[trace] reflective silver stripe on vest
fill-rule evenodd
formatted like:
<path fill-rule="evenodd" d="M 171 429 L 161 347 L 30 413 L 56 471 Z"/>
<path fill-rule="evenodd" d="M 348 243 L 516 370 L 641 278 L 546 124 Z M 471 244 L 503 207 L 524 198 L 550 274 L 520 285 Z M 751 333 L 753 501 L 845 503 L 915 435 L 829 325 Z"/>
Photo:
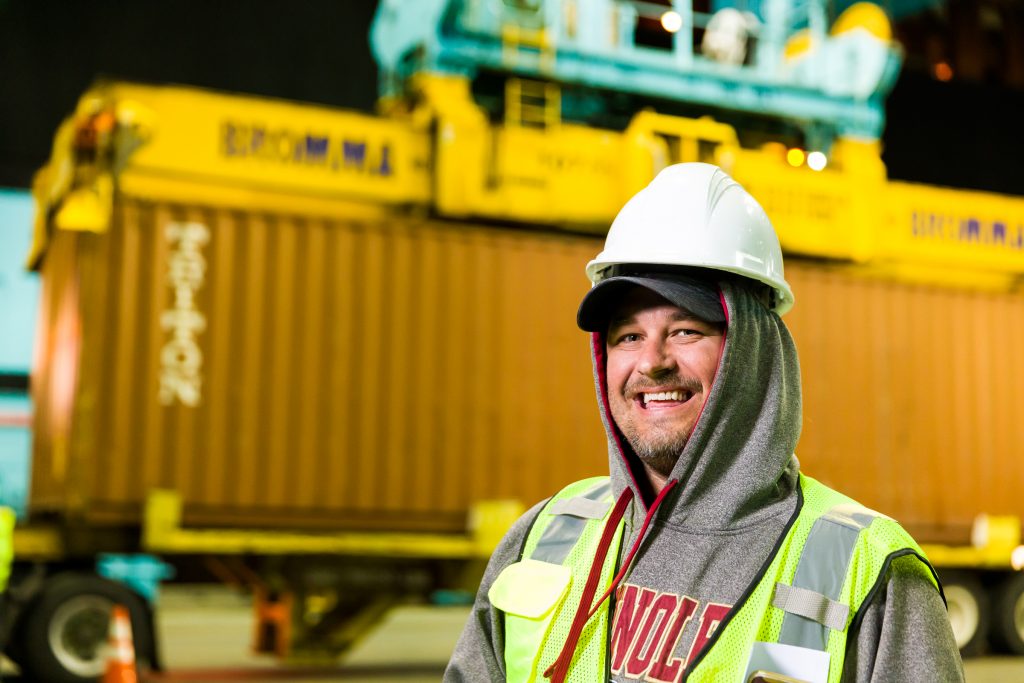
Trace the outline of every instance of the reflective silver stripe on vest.
<path fill-rule="evenodd" d="M 602 519 L 607 513 L 611 506 L 611 502 L 593 500 L 582 497 L 575 497 L 571 498 L 559 500 L 552 504 L 549 510 L 550 514 L 561 515 L 570 515 L 587 519 Z"/>
<path fill-rule="evenodd" d="M 778 643 L 820 650 L 826 649 L 830 629 L 839 630 L 845 628 L 849 610 L 846 606 L 836 602 L 844 582 L 860 532 L 873 521 L 874 515 L 862 508 L 853 511 L 845 507 L 831 511 L 815 521 L 804 546 L 791 588 L 800 589 L 797 599 L 792 597 L 793 591 L 783 584 L 777 584 L 773 604 L 786 611 Z M 840 607 L 846 607 L 839 623 Z"/>
<path fill-rule="evenodd" d="M 588 518 L 584 516 L 577 516 L 570 512 L 558 513 L 545 530 L 532 554 L 530 559 L 561 565 L 582 534 L 588 522 Z M 609 480 L 596 486 L 578 497 L 591 501 L 600 501 L 609 496 L 611 492 L 611 484 Z"/>

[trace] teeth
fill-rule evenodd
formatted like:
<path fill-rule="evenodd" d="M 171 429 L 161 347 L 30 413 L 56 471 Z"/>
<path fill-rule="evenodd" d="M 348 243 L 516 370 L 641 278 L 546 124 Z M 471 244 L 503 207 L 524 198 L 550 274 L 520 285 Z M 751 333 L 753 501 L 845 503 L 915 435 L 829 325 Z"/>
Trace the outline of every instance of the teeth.
<path fill-rule="evenodd" d="M 684 392 L 677 390 L 675 391 L 652 393 L 648 393 L 642 394 L 642 400 L 645 405 L 652 401 L 682 401 L 688 396 L 684 396 Z"/>

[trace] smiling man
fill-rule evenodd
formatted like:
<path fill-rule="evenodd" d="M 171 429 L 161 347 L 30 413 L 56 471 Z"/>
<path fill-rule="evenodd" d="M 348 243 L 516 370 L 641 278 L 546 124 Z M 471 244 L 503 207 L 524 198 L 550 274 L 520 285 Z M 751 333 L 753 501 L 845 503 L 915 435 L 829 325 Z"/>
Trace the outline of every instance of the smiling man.
<path fill-rule="evenodd" d="M 703 163 L 668 167 L 623 208 L 610 229 L 603 252 L 586 268 L 594 285 L 580 306 L 576 322 L 591 335 L 598 403 L 608 434 L 610 475 L 577 482 L 534 507 L 514 525 L 491 558 L 473 610 L 444 677 L 448 681 L 762 681 L 961 681 L 963 674 L 935 574 L 913 539 L 893 520 L 861 506 L 803 474 L 794 453 L 801 423 L 800 375 L 795 346 L 780 316 L 792 307 L 793 295 L 784 278 L 781 250 L 769 220 L 755 200 L 720 169 Z"/>
<path fill-rule="evenodd" d="M 613 421 L 639 458 L 654 492 L 660 492 L 693 430 L 713 382 L 724 340 L 721 308 L 711 287 L 703 286 L 707 305 L 702 315 L 672 305 L 666 297 L 689 300 L 691 309 L 703 288 L 699 282 L 674 279 L 634 278 L 608 280 L 603 291 L 593 293 L 584 314 L 586 320 L 597 314 L 599 327 L 605 327 L 599 316 L 609 295 L 616 296 L 606 337 L 608 400 Z"/>

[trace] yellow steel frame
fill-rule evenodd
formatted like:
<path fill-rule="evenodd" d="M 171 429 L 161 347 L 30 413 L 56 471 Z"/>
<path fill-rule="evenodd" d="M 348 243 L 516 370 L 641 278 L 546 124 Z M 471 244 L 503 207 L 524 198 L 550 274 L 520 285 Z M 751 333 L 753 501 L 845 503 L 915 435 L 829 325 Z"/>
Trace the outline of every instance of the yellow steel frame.
<path fill-rule="evenodd" d="M 47 560 L 60 559 L 64 557 L 64 541 L 59 528 L 47 526 L 32 526 L 15 528 L 13 536 L 13 546 L 14 556 L 18 561 Z"/>
<path fill-rule="evenodd" d="M 343 532 L 318 534 L 249 529 L 193 529 L 182 527 L 182 499 L 175 491 L 157 490 L 150 493 L 146 501 L 143 528 L 143 547 L 146 551 L 176 554 L 188 553 L 293 555 L 298 554 L 329 554 L 412 558 L 468 559 L 488 557 L 509 527 L 525 510 L 516 501 L 489 501 L 476 504 L 470 514 L 470 533 L 463 535 L 451 534 Z"/>
<path fill-rule="evenodd" d="M 921 545 L 926 555 L 933 564 L 940 567 L 980 568 L 1004 570 L 1010 567 L 1016 570 L 1024 570 L 1024 562 L 1020 559 L 1024 552 L 1024 548 L 1021 544 L 1021 520 L 1013 515 L 980 515 L 975 521 L 972 533 L 972 544 L 958 546 L 937 544 Z"/>
<path fill-rule="evenodd" d="M 1015 547 L 993 547 L 955 546 L 936 544 L 923 544 L 922 549 L 930 562 L 936 567 L 963 568 L 975 568 L 1001 570 L 1005 570 L 1012 567 L 1011 556 Z"/>
<path fill-rule="evenodd" d="M 682 161 L 710 161 L 726 168 L 760 200 L 773 220 L 785 252 L 852 263 L 880 277 L 977 289 L 1012 289 L 1024 271 L 1024 200 L 987 193 L 968 192 L 887 181 L 877 143 L 841 139 L 834 147 L 826 171 L 789 167 L 780 144 L 741 150 L 734 129 L 706 118 L 690 119 L 642 111 L 622 133 L 561 122 L 555 125 L 556 87 L 545 85 L 543 112 L 534 112 L 537 126 L 527 125 L 527 113 L 495 126 L 473 99 L 466 77 L 420 74 L 414 78 L 415 105 L 382 117 L 248 97 L 220 95 L 190 88 L 103 84 L 84 95 L 75 116 L 58 133 L 51 162 L 38 176 L 35 191 L 40 206 L 35 254 L 44 251 L 51 212 L 55 228 L 101 231 L 109 222 L 112 199 L 117 191 L 148 197 L 296 212 L 359 215 L 408 206 L 431 208 L 446 216 L 507 220 L 603 233 L 620 206 L 665 165 Z M 519 80 L 510 79 L 510 94 L 521 95 Z M 96 150 L 84 153 L 81 140 L 92 140 Z"/>

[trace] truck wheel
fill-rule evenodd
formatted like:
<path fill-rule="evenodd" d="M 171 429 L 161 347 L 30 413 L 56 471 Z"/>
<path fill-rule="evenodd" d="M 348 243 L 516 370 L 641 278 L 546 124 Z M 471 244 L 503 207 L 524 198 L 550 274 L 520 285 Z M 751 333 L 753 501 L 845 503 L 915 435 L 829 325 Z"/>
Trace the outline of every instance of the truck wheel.
<path fill-rule="evenodd" d="M 992 639 L 994 645 L 1010 653 L 1018 655 L 1024 655 L 1024 574 L 1016 572 L 999 584 L 994 594 L 995 615 L 994 613 Z"/>
<path fill-rule="evenodd" d="M 966 572 L 945 572 L 940 576 L 947 603 L 948 615 L 957 645 L 963 655 L 970 655 L 978 653 L 986 642 L 989 622 L 989 608 L 988 597 L 977 578 Z"/>
<path fill-rule="evenodd" d="M 145 605 L 140 597 L 124 585 L 90 574 L 62 574 L 49 579 L 36 599 L 26 607 L 18 625 L 20 643 L 18 660 L 26 680 L 37 680 L 55 683 L 92 683 L 102 676 L 106 667 L 106 645 L 108 637 L 110 612 L 115 604 L 122 604 L 129 609 L 137 658 L 147 660 L 152 652 L 153 640 Z"/>

